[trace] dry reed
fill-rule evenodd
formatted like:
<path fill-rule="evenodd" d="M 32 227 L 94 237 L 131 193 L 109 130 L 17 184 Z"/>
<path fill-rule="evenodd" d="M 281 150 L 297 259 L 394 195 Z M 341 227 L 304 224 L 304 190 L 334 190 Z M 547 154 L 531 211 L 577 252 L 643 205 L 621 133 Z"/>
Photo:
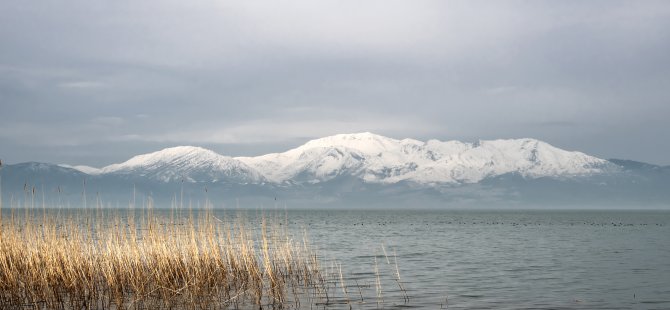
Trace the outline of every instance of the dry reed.
<path fill-rule="evenodd" d="M 0 217 L 0 309 L 42 308 L 57 309 L 76 309 L 233 308 L 252 305 L 256 308 L 279 307 L 298 300 L 299 296 L 327 291 L 317 256 L 306 241 L 294 242 L 286 228 L 270 224 L 263 218 L 259 232 L 241 217 L 229 221 L 218 219 L 209 211 L 196 216 L 183 216 L 184 220 L 157 216 L 148 208 L 139 218 L 133 210 L 125 214 L 105 215 L 104 211 L 89 211 L 86 215 L 64 216 L 43 211 Z"/>

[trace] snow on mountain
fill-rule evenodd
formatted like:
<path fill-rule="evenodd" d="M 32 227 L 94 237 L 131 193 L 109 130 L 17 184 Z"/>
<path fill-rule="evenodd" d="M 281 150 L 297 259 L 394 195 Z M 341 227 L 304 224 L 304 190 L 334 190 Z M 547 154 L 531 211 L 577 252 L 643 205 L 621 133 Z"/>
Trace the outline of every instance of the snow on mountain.
<path fill-rule="evenodd" d="M 365 155 L 358 151 L 344 147 L 332 146 L 334 147 L 317 147 L 302 149 L 296 149 L 283 153 L 270 154 L 256 157 L 238 157 L 237 159 L 253 167 L 259 171 L 269 180 L 278 183 L 286 181 L 307 181 L 312 183 L 329 180 L 340 175 L 348 175 L 355 174 L 360 168 L 365 157 Z"/>
<path fill-rule="evenodd" d="M 443 182 L 476 183 L 488 177 L 493 177 L 509 173 L 517 173 L 528 178 L 551 177 L 565 177 L 595 174 L 604 172 L 612 165 L 605 160 L 597 158 L 578 152 L 571 152 L 556 148 L 544 142 L 532 139 L 513 139 L 506 140 L 480 141 L 472 144 L 455 141 L 442 142 L 434 140 L 430 141 L 420 148 L 419 153 L 425 154 L 422 161 L 417 161 L 418 168 L 409 175 L 399 176 L 393 180 L 407 179 L 421 183 Z"/>
<path fill-rule="evenodd" d="M 521 139 L 480 141 L 476 143 L 430 140 L 426 142 L 410 139 L 398 140 L 366 132 L 355 134 L 341 134 L 312 140 L 301 146 L 283 153 L 277 153 L 254 157 L 238 157 L 237 159 L 256 169 L 269 180 L 274 182 L 297 181 L 307 181 L 313 183 L 326 181 L 341 175 L 351 175 L 372 183 L 392 183 L 407 181 L 424 184 L 437 183 L 476 183 L 486 178 L 511 173 L 517 173 L 527 178 L 552 177 L 566 177 L 588 175 L 605 172 L 613 166 L 608 161 L 577 152 L 566 151 L 534 139 Z"/>
<path fill-rule="evenodd" d="M 122 163 L 110 165 L 100 169 L 100 174 L 113 174 L 132 175 L 148 177 L 165 182 L 183 180 L 190 182 L 206 182 L 229 181 L 239 183 L 260 183 L 265 181 L 264 177 L 253 168 L 233 158 L 221 155 L 203 148 L 190 146 L 178 146 L 151 153 L 136 156 Z"/>
<path fill-rule="evenodd" d="M 75 169 L 90 175 L 116 174 L 137 177 L 146 177 L 164 182 L 184 180 L 191 182 L 210 182 L 225 181 L 239 183 L 261 183 L 265 182 L 282 183 L 316 183 L 328 181 L 341 176 L 360 178 L 366 182 L 390 184 L 405 181 L 423 184 L 452 184 L 477 183 L 487 178 L 514 173 L 530 179 L 545 177 L 560 178 L 598 174 L 616 169 L 616 165 L 608 161 L 577 152 L 563 150 L 534 139 L 482 140 L 475 143 L 432 140 L 426 142 L 410 139 L 398 140 L 367 132 L 335 135 L 309 141 L 303 145 L 282 153 L 275 153 L 254 157 L 228 157 L 200 147 L 184 146 L 169 148 L 152 153 L 136 156 L 122 163 L 110 165 L 100 169 L 84 166 L 61 166 Z"/>
<path fill-rule="evenodd" d="M 70 166 L 72 165 L 63 164 L 59 164 L 58 166 L 66 168 L 71 168 L 90 175 L 97 175 L 101 173 L 101 169 L 84 165 Z"/>
<path fill-rule="evenodd" d="M 365 159 L 390 149 L 397 144 L 397 140 L 368 133 L 362 134 L 345 134 L 327 137 L 310 141 L 300 147 L 281 153 L 276 153 L 253 157 L 237 157 L 237 159 L 255 168 L 271 181 L 279 183 L 286 181 L 293 180 L 316 182 L 329 180 L 339 175 L 351 174 L 355 175 L 363 166 Z"/>

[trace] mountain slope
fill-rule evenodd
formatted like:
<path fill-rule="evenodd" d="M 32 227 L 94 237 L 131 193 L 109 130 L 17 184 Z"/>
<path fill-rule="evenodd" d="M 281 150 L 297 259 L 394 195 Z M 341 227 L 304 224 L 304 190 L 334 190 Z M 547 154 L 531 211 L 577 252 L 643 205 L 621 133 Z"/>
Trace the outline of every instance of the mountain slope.
<path fill-rule="evenodd" d="M 74 196 L 81 195 L 81 190 L 88 175 L 75 169 L 51 164 L 32 162 L 15 164 L 3 166 L 0 170 L 0 175 L 2 182 L 3 199 L 16 200 L 25 199 L 27 203 L 28 197 L 33 197 L 37 194 L 40 195 L 44 193 L 55 196 L 67 195 Z M 5 205 L 10 205 L 9 201 L 4 201 Z"/>
<path fill-rule="evenodd" d="M 222 181 L 236 183 L 261 183 L 265 181 L 264 177 L 254 169 L 241 162 L 230 157 L 220 155 L 212 151 L 199 147 L 181 146 L 165 149 L 152 153 L 136 156 L 122 163 L 110 165 L 100 169 L 99 174 L 109 174 L 144 177 L 164 182 L 178 181 L 183 180 L 189 182 L 218 182 Z"/>

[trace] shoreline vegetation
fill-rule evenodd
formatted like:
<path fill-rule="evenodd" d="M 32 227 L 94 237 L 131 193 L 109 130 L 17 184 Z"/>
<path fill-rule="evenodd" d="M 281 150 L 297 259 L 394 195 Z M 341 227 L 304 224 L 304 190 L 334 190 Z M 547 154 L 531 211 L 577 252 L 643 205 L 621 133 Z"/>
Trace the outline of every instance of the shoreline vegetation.
<path fill-rule="evenodd" d="M 98 309 L 145 308 L 206 308 L 237 307 L 245 305 L 280 307 L 287 304 L 296 303 L 305 296 L 312 298 L 325 294 L 328 284 L 317 255 L 311 247 L 306 236 L 296 242 L 285 227 L 264 217 L 260 225 L 260 235 L 256 235 L 248 222 L 242 216 L 231 222 L 216 218 L 212 212 L 206 211 L 194 217 L 192 212 L 179 218 L 174 213 L 168 218 L 156 215 L 149 206 L 138 217 L 135 210 L 112 213 L 98 209 L 65 216 L 58 210 L 12 209 L 11 214 L 2 216 L 0 234 L 0 308 Z"/>
<path fill-rule="evenodd" d="M 169 209 L 155 209 L 149 197 L 142 208 L 108 209 L 100 206 L 82 209 L 36 207 L 33 198 L 24 200 L 23 206 L 0 207 L 0 309 L 279 309 L 384 307 L 382 279 L 390 281 L 402 295 L 403 304 L 410 301 L 401 281 L 395 253 L 390 258 L 382 243 L 383 254 L 376 251 L 368 278 L 347 279 L 341 264 L 333 260 L 324 261 L 309 241 L 307 231 L 303 229 L 300 234 L 290 227 L 288 214 L 276 211 L 268 217 L 265 212 L 250 219 L 242 209 L 230 216 L 217 214 L 207 200 L 203 209 L 182 208 L 178 202 Z M 387 262 L 389 274 L 380 274 L 380 265 Z"/>

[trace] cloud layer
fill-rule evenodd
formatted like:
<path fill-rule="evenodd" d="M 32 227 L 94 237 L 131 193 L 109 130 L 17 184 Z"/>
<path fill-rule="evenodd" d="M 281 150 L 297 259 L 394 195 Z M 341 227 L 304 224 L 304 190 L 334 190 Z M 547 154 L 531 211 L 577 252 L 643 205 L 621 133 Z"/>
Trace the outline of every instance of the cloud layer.
<path fill-rule="evenodd" d="M 552 1 L 284 1 L 115 1 L 108 3 L 81 1 L 34 3 L 12 0 L 0 3 L 0 154 L 8 162 L 35 160 L 79 164 L 102 165 L 161 147 L 182 144 L 198 144 L 232 155 L 280 151 L 314 137 L 344 132 L 370 131 L 399 138 L 407 137 L 469 140 L 520 137 L 535 137 L 568 149 L 576 149 L 602 157 L 620 157 L 670 165 L 670 126 L 666 120 L 670 113 L 670 4 L 665 1 L 600 1 L 578 2 Z"/>

